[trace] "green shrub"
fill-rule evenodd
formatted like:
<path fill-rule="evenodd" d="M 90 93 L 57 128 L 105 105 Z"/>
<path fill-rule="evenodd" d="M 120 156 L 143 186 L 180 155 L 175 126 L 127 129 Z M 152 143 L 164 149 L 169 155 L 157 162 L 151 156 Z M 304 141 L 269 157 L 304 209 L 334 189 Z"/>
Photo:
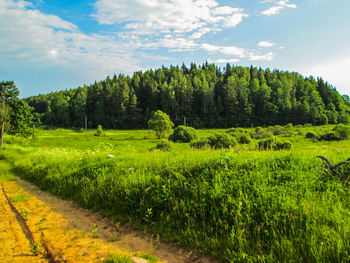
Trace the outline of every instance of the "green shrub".
<path fill-rule="evenodd" d="M 279 125 L 275 125 L 273 128 L 272 133 L 275 135 L 279 135 L 284 133 L 284 129 L 283 127 Z"/>
<path fill-rule="evenodd" d="M 258 144 L 260 150 L 287 150 L 291 149 L 292 144 L 288 141 L 283 141 L 276 138 L 269 138 L 269 139 L 262 141 L 261 140 Z"/>
<path fill-rule="evenodd" d="M 237 143 L 236 139 L 226 134 L 216 134 L 214 135 L 209 137 L 192 143 L 190 147 L 200 149 L 211 147 L 209 148 L 218 149 L 226 148 L 228 149 L 237 145 Z"/>
<path fill-rule="evenodd" d="M 291 123 L 289 123 L 285 125 L 284 128 L 287 129 L 293 129 L 293 124 Z"/>
<path fill-rule="evenodd" d="M 171 144 L 167 141 L 163 140 L 159 142 L 155 147 L 150 149 L 150 151 L 155 150 L 166 151 L 170 151 L 171 147 Z"/>
<path fill-rule="evenodd" d="M 318 139 L 318 138 L 317 134 L 316 134 L 312 132 L 307 132 L 305 136 L 305 138 L 312 139 Z"/>
<path fill-rule="evenodd" d="M 322 141 L 338 141 L 342 140 L 342 139 L 338 133 L 336 132 L 329 132 L 331 133 L 324 134 L 319 137 L 319 140 Z"/>
<path fill-rule="evenodd" d="M 342 138 L 344 140 L 349 138 L 350 136 L 350 127 L 343 124 L 338 124 L 337 126 L 333 128 L 333 131 L 337 133 L 341 139 Z"/>
<path fill-rule="evenodd" d="M 197 139 L 197 133 L 195 129 L 191 127 L 181 126 L 179 126 L 175 128 L 173 134 L 170 135 L 168 139 L 174 142 L 187 143 L 191 142 L 193 140 Z"/>
<path fill-rule="evenodd" d="M 288 137 L 293 136 L 293 133 L 294 129 L 292 124 L 291 123 L 284 126 L 276 125 L 267 129 L 267 131 L 271 132 L 274 135 L 283 135 L 284 137 Z"/>
<path fill-rule="evenodd" d="M 207 138 L 209 144 L 211 148 L 219 149 L 224 148 L 229 148 L 233 147 L 237 145 L 237 142 L 230 136 L 226 134 L 216 134 Z"/>
<path fill-rule="evenodd" d="M 102 134 L 102 132 L 103 130 L 101 125 L 98 125 L 96 132 L 94 135 L 97 136 L 101 136 Z"/>
<path fill-rule="evenodd" d="M 196 141 L 190 144 L 192 145 L 189 145 L 193 148 L 198 149 L 210 148 L 210 146 L 207 139 L 203 139 Z"/>
<path fill-rule="evenodd" d="M 239 143 L 242 144 L 249 144 L 252 140 L 250 134 L 246 131 L 244 131 L 240 129 L 230 129 L 232 130 L 228 130 L 227 133 L 236 138 Z"/>
<path fill-rule="evenodd" d="M 260 130 L 257 131 L 259 132 L 251 133 L 251 137 L 255 139 L 264 139 L 273 137 L 273 136 L 272 132 L 262 129 Z"/>
<path fill-rule="evenodd" d="M 155 132 L 156 136 L 158 139 L 162 138 L 166 138 L 169 133 L 174 125 L 169 116 L 165 113 L 159 110 L 155 112 L 153 116 L 148 122 L 148 127 Z"/>

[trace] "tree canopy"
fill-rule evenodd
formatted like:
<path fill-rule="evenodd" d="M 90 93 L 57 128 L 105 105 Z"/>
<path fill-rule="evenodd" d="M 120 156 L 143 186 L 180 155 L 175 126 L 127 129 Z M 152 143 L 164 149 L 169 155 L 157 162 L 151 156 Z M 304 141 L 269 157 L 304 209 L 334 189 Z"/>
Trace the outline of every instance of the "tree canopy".
<path fill-rule="evenodd" d="M 148 121 L 148 125 L 149 129 L 153 130 L 155 133 L 158 139 L 162 138 L 166 138 L 168 133 L 170 133 L 171 130 L 174 125 L 167 114 L 159 110 L 155 112 L 153 117 Z"/>
<path fill-rule="evenodd" d="M 87 115 L 89 128 L 96 128 L 99 123 L 108 129 L 115 128 L 146 128 L 149 120 L 154 112 L 159 109 L 169 115 L 171 120 L 177 125 L 186 124 L 195 128 L 214 127 L 257 126 L 293 123 L 298 124 L 309 123 L 318 124 L 348 123 L 350 119 L 350 108 L 348 96 L 341 96 L 334 87 L 320 78 L 304 77 L 299 73 L 250 67 L 232 66 L 228 64 L 222 69 L 213 64 L 205 63 L 199 66 L 193 63 L 188 69 L 185 65 L 177 66 L 163 67 L 159 69 L 135 72 L 132 76 L 120 75 L 114 75 L 92 85 L 28 98 L 26 100 L 34 109 L 44 124 L 62 127 L 84 127 L 84 120 Z"/>
<path fill-rule="evenodd" d="M 21 100 L 18 98 L 19 92 L 13 81 L 0 81 L 0 103 L 1 105 L 0 109 L 1 137 L 1 147 L 3 144 L 3 137 L 5 131 L 12 134 L 21 134 L 26 136 L 29 134 L 28 129 L 28 125 L 32 119 L 32 109 L 25 100 Z"/>

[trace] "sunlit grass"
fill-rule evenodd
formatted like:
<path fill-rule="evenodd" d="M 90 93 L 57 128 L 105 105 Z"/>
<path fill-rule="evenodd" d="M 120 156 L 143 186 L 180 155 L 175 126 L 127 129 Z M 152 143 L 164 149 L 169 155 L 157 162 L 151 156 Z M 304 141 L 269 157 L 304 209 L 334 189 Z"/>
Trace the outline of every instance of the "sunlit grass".
<path fill-rule="evenodd" d="M 6 135 L 4 148 L 0 152 L 1 157 L 12 163 L 15 172 L 20 176 L 35 183 L 44 189 L 79 202 L 85 207 L 97 209 L 121 221 L 131 221 L 138 227 L 154 233 L 159 233 L 168 240 L 198 251 L 203 251 L 227 262 L 345 262 L 350 260 L 350 199 L 348 186 L 336 178 L 324 179 L 324 163 L 315 156 L 323 155 L 334 163 L 343 161 L 350 157 L 350 141 L 322 142 L 304 138 L 306 132 L 327 133 L 333 126 L 316 127 L 294 127 L 290 134 L 280 135 L 281 139 L 288 139 L 292 144 L 291 150 L 271 151 L 256 151 L 258 140 L 227 150 L 194 150 L 187 144 L 172 143 L 170 152 L 150 151 L 158 142 L 147 130 L 129 131 L 104 131 L 101 136 L 94 136 L 95 131 L 79 132 L 69 130 L 37 131 L 37 140 L 25 139 Z M 225 130 L 199 130 L 199 137 L 206 137 Z M 254 133 L 254 128 L 246 131 Z M 106 157 L 114 154 L 114 158 Z"/>

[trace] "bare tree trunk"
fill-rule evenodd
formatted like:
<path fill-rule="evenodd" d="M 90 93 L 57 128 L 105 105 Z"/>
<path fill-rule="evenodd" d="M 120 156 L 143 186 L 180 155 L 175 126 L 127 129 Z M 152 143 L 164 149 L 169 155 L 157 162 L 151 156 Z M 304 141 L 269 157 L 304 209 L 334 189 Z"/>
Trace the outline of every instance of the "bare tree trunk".
<path fill-rule="evenodd" d="M 2 111 L 2 116 L 1 131 L 1 145 L 0 145 L 2 148 L 3 144 L 4 128 L 5 126 L 5 100 L 3 100 Z"/>
<path fill-rule="evenodd" d="M 3 121 L 1 125 L 1 148 L 3 146 L 3 142 L 4 130 L 5 122 Z"/>

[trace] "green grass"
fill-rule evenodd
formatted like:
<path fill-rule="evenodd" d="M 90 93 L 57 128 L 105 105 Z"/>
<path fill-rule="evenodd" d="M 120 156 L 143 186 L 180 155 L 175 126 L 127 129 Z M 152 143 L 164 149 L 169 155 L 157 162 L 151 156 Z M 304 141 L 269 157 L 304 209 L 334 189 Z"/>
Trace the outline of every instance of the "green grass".
<path fill-rule="evenodd" d="M 303 138 L 308 131 L 320 134 L 330 131 L 334 126 L 296 127 L 284 130 L 278 137 L 292 142 L 292 149 L 279 151 L 257 151 L 257 144 L 261 139 L 226 150 L 192 150 L 189 143 L 172 144 L 170 152 L 148 151 L 161 141 L 150 137 L 147 130 L 131 131 L 104 131 L 102 136 L 94 136 L 94 131 L 80 133 L 68 130 L 43 131 L 37 129 L 37 139 L 32 141 L 6 135 L 4 148 L 0 153 L 0 157 L 10 162 L 19 176 L 36 184 L 43 189 L 73 200 L 88 208 L 99 210 L 121 222 L 132 222 L 134 226 L 162 236 L 166 240 L 199 252 L 204 252 L 224 262 L 346 262 L 350 260 L 350 202 L 349 187 L 334 176 L 325 176 L 324 163 L 315 156 L 322 155 L 336 163 L 350 158 L 350 141 L 322 142 Z M 199 137 L 206 137 L 225 130 L 199 130 Z M 275 127 L 264 130 L 280 134 L 281 128 Z M 246 129 L 241 132 L 255 133 L 255 129 Z M 106 159 L 110 153 L 116 158 Z M 349 167 L 345 166 L 345 172 L 349 172 Z"/>
<path fill-rule="evenodd" d="M 123 257 L 116 255 L 109 254 L 103 261 L 103 263 L 133 263 L 133 262 L 130 258 L 130 257 L 123 256 L 125 257 Z"/>
<path fill-rule="evenodd" d="M 26 195 L 22 194 L 23 195 L 19 195 L 12 197 L 10 197 L 10 200 L 13 202 L 20 202 L 27 201 L 29 197 L 30 196 Z"/>
<path fill-rule="evenodd" d="M 11 168 L 11 165 L 5 161 L 4 160 L 0 160 L 0 182 L 1 180 L 8 181 L 13 181 L 15 180 L 15 176 L 10 172 Z"/>

